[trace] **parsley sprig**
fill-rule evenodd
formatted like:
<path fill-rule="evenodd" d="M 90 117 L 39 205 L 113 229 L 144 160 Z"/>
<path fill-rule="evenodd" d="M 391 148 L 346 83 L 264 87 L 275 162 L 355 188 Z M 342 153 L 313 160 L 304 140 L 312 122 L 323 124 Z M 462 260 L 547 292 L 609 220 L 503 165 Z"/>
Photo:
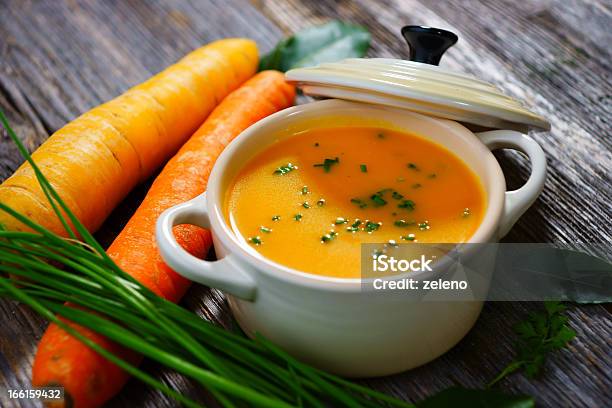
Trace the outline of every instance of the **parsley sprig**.
<path fill-rule="evenodd" d="M 509 375 L 519 370 L 523 370 L 528 377 L 533 378 L 541 371 L 548 355 L 552 352 L 564 348 L 576 335 L 575 331 L 567 325 L 568 318 L 563 312 L 567 309 L 561 302 L 553 301 L 544 302 L 545 312 L 531 313 L 527 319 L 514 327 L 519 338 L 515 344 L 516 352 L 516 358 L 502 370 L 500 374 L 486 386 L 491 387 Z"/>

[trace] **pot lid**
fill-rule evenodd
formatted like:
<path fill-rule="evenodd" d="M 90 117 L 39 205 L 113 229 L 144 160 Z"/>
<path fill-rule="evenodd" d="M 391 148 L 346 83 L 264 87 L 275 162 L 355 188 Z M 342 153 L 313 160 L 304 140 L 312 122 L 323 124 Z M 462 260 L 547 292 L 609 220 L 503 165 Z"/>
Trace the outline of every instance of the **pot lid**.
<path fill-rule="evenodd" d="M 313 67 L 293 69 L 286 73 L 286 79 L 298 85 L 306 95 L 328 97 L 398 107 L 425 114 L 490 128 L 525 130 L 532 128 L 550 130 L 550 124 L 546 119 L 527 109 L 517 100 L 505 95 L 494 85 L 465 74 L 453 72 L 431 64 L 437 64 L 444 52 L 457 41 L 457 36 L 449 31 L 419 26 L 406 26 L 401 30 L 410 45 L 412 61 L 382 58 L 351 58 L 333 63 L 324 63 Z"/>

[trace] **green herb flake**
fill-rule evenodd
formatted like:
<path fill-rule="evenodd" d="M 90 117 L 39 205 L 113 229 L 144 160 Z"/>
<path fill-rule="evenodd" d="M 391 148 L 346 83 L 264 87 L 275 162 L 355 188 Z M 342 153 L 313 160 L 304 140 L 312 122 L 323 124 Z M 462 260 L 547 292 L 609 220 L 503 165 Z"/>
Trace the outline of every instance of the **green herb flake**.
<path fill-rule="evenodd" d="M 406 221 L 402 219 L 394 221 L 394 225 L 402 228 L 417 224 L 413 221 Z"/>
<path fill-rule="evenodd" d="M 348 222 L 348 220 L 342 217 L 337 217 L 335 221 L 334 222 L 335 225 L 340 225 L 349 223 Z"/>
<path fill-rule="evenodd" d="M 309 203 L 306 201 L 302 203 L 301 206 L 306 209 L 309 209 L 311 207 Z"/>
<path fill-rule="evenodd" d="M 301 193 L 302 195 L 306 195 L 309 194 L 309 190 L 308 186 L 303 186 L 301 189 Z"/>
<path fill-rule="evenodd" d="M 370 196 L 370 200 L 374 203 L 373 204 L 374 207 L 378 207 L 383 206 L 387 204 L 387 201 L 383 199 L 383 194 L 385 193 L 381 191 L 374 194 Z"/>
<path fill-rule="evenodd" d="M 400 246 L 399 245 L 395 240 L 389 240 L 388 242 L 388 246 L 395 248 Z"/>
<path fill-rule="evenodd" d="M 249 237 L 247 241 L 254 245 L 257 246 L 261 245 L 263 242 L 259 236 L 255 236 L 253 237 Z"/>
<path fill-rule="evenodd" d="M 260 231 L 264 233 L 271 233 L 272 231 L 272 229 L 264 226 L 260 226 Z"/>
<path fill-rule="evenodd" d="M 412 211 L 415 209 L 415 205 L 414 201 L 410 200 L 403 200 L 398 204 L 398 208 L 405 209 L 411 211 Z"/>
<path fill-rule="evenodd" d="M 322 198 L 317 201 L 317 206 L 321 207 L 325 205 L 326 201 L 326 200 Z"/>
<path fill-rule="evenodd" d="M 280 215 L 275 215 L 271 218 L 272 220 L 273 221 L 279 221 L 281 219 Z"/>
<path fill-rule="evenodd" d="M 427 178 L 431 179 L 435 179 L 437 176 L 437 174 L 436 173 L 432 173 L 428 175 Z"/>
<path fill-rule="evenodd" d="M 312 165 L 315 167 L 322 167 L 325 173 L 329 173 L 330 172 L 333 165 L 339 164 L 339 157 L 335 157 L 335 159 L 331 159 L 327 158 L 324 159 L 323 163 L 319 163 Z"/>
<path fill-rule="evenodd" d="M 397 191 L 393 191 L 392 196 L 393 199 L 399 200 L 403 198 L 404 196 L 398 192 Z"/>
<path fill-rule="evenodd" d="M 294 170 L 296 170 L 299 168 L 291 163 L 287 163 L 286 165 L 283 165 L 277 168 L 273 173 L 274 174 L 280 175 L 284 175 Z"/>
<path fill-rule="evenodd" d="M 357 219 L 351 225 L 351 226 L 346 228 L 347 231 L 350 232 L 354 232 L 352 233 L 359 231 L 359 227 L 362 223 L 361 220 Z"/>
<path fill-rule="evenodd" d="M 371 233 L 379 229 L 382 224 L 382 223 L 379 222 L 377 223 L 369 221 L 366 221 L 364 230 L 369 233 Z"/>
<path fill-rule="evenodd" d="M 422 187 L 422 184 L 418 183 L 416 183 L 412 185 L 413 190 L 414 189 L 418 189 Z"/>
<path fill-rule="evenodd" d="M 321 243 L 327 243 L 335 239 L 338 234 L 336 231 L 332 230 L 325 234 L 321 237 Z"/>
<path fill-rule="evenodd" d="M 365 164 L 360 164 L 360 169 L 362 173 L 367 173 L 367 165 Z"/>
<path fill-rule="evenodd" d="M 294 220 L 300 222 L 303 217 L 303 215 L 298 213 L 299 214 L 295 214 L 293 218 Z"/>
<path fill-rule="evenodd" d="M 418 226 L 419 230 L 424 231 L 431 229 L 428 221 L 424 221 L 418 224 Z"/>
<path fill-rule="evenodd" d="M 420 171 L 420 168 L 414 163 L 408 163 L 407 166 L 409 169 L 416 171 Z"/>
<path fill-rule="evenodd" d="M 401 239 L 408 241 L 415 241 L 416 237 L 415 238 L 415 234 L 409 234 L 405 236 L 401 236 Z"/>
<path fill-rule="evenodd" d="M 353 198 L 349 201 L 352 203 L 356 205 L 360 208 L 365 208 L 367 207 L 367 203 L 366 203 L 362 200 L 358 198 Z"/>

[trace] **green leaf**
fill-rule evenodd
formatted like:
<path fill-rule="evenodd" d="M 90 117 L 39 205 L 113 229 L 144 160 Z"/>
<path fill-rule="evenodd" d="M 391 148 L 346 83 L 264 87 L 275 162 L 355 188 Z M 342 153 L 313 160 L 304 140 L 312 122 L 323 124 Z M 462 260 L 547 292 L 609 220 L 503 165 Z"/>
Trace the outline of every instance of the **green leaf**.
<path fill-rule="evenodd" d="M 534 377 L 538 375 L 544 366 L 546 359 L 551 352 L 564 348 L 576 335 L 574 330 L 567 326 L 568 318 L 564 313 L 567 307 L 560 302 L 549 301 L 544 303 L 545 312 L 531 313 L 526 320 L 517 324 L 514 329 L 519 338 L 515 343 L 516 355 L 512 362 L 493 380 L 487 385 L 490 387 L 517 370 L 522 369 L 528 377 Z"/>
<path fill-rule="evenodd" d="M 468 389 L 457 387 L 452 387 L 434 395 L 428 398 L 417 405 L 418 408 L 436 408 L 459 407 L 482 408 L 531 408 L 535 406 L 532 398 L 528 396 L 516 395 L 509 395 L 497 391 L 489 390 Z"/>
<path fill-rule="evenodd" d="M 304 29 L 285 39 L 281 40 L 273 50 L 261 58 L 259 70 L 274 69 L 284 72 L 290 69 L 311 66 L 326 62 L 332 62 L 351 57 L 364 57 L 369 47 L 371 36 L 367 29 L 357 25 L 334 20 L 328 23 Z"/>

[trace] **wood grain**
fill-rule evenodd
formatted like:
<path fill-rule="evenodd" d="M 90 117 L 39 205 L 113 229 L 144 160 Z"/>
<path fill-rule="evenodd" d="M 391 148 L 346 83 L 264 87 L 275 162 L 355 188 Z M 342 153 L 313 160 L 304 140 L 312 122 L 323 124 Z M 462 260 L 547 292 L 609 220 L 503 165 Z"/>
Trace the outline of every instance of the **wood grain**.
<path fill-rule="evenodd" d="M 505 239 L 516 242 L 597 242 L 612 244 L 612 185 L 609 172 L 612 167 L 610 52 L 612 12 L 605 1 L 556 0 L 492 1 L 453 0 L 440 3 L 422 0 L 290 1 L 254 0 L 172 1 L 40 1 L 0 0 L 0 105 L 30 150 L 42 142 L 47 135 L 84 111 L 138 83 L 201 44 L 225 36 L 253 37 L 264 51 L 270 49 L 282 35 L 335 17 L 367 25 L 374 37 L 370 56 L 408 58 L 408 48 L 398 34 L 402 25 L 416 23 L 448 28 L 458 33 L 461 41 L 442 58 L 442 66 L 476 75 L 499 86 L 554 122 L 551 132 L 533 133 L 548 154 L 550 170 L 544 193 Z M 553 355 L 543 377 L 531 381 L 518 374 L 500 384 L 507 391 L 534 395 L 541 406 L 611 406 L 612 372 L 611 321 L 609 312 L 600 305 L 570 307 L 570 323 L 579 334 L 569 349 Z M 453 384 L 479 388 L 512 358 L 512 325 L 541 305 L 526 303 L 488 303 L 474 329 L 455 348 L 434 362 L 397 376 L 363 382 L 409 401 L 418 401 Z M 37 403 L 8 401 L 4 388 L 27 388 L 35 345 L 46 323 L 21 305 L 0 300 L 0 406 L 37 407 Z M 182 304 L 209 319 L 228 326 L 232 323 L 221 293 L 196 285 Z M 133 380 L 108 406 L 177 406 L 173 401 Z M 135 190 L 111 216 L 97 236 L 106 245 L 121 228 L 146 191 L 147 183 Z M 143 367 L 181 391 L 208 404 L 210 397 L 185 379 L 148 361 Z M 517 153 L 498 153 L 510 187 L 517 188 L 528 175 L 528 165 Z M 0 181 L 9 175 L 21 160 L 3 132 L 0 136 Z"/>

